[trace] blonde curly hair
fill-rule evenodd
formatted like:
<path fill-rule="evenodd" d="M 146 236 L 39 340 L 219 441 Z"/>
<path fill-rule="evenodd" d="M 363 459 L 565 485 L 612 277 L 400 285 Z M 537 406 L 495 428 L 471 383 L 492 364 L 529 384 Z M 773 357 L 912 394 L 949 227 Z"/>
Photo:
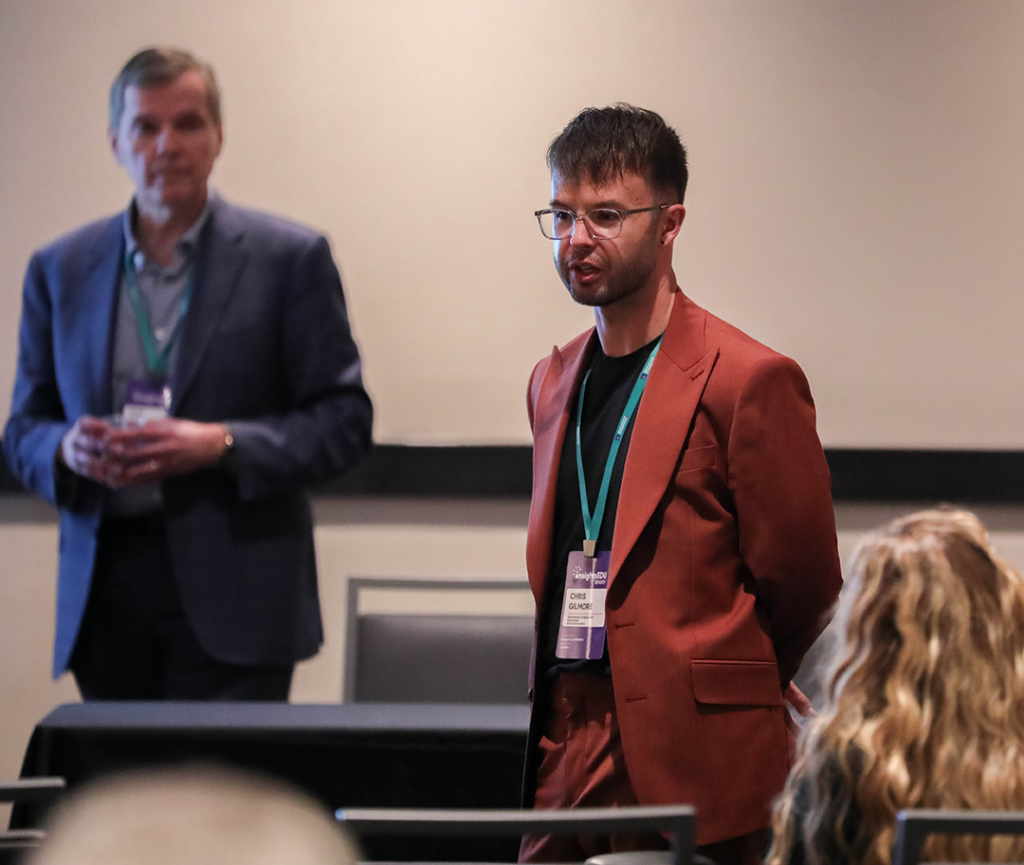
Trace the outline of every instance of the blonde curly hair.
<path fill-rule="evenodd" d="M 833 865 L 841 861 L 863 865 L 890 865 L 896 813 L 906 808 L 1024 809 L 1024 579 L 996 555 L 978 518 L 967 511 L 929 510 L 901 518 L 860 542 L 838 615 L 840 638 L 828 683 L 826 709 L 808 727 L 801 739 L 798 760 L 776 805 L 769 865 L 785 865 L 802 854 L 808 865 Z M 1018 861 L 1024 858 L 1024 839 L 933 836 L 924 847 L 924 858 L 952 861 Z"/>

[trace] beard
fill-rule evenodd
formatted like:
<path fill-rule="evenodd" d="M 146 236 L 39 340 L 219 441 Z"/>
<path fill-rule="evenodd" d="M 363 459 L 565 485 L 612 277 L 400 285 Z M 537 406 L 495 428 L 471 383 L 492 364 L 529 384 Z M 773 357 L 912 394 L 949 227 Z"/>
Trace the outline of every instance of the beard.
<path fill-rule="evenodd" d="M 582 305 L 594 307 L 605 307 L 639 293 L 649 282 L 657 267 L 658 248 L 655 234 L 651 234 L 652 239 L 640 244 L 633 254 L 614 263 L 603 260 L 598 264 L 601 274 L 595 286 L 574 284 L 572 277 L 572 268 L 592 257 L 592 253 L 576 258 L 571 253 L 564 258 L 556 256 L 556 265 L 559 275 L 574 301 Z"/>

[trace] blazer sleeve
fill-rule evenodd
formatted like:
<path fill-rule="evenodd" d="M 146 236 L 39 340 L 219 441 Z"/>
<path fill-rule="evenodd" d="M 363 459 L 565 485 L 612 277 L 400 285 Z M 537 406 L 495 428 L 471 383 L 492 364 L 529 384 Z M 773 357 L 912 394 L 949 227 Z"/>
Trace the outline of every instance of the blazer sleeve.
<path fill-rule="evenodd" d="M 288 410 L 255 418 L 227 419 L 236 442 L 236 457 L 233 468 L 241 500 L 250 501 L 282 493 L 298 486 L 322 482 L 353 466 L 367 451 L 371 442 L 372 404 L 362 382 L 360 357 L 350 329 L 340 277 L 325 237 L 316 236 L 296 254 L 285 288 L 280 348 L 290 406 Z"/>
<path fill-rule="evenodd" d="M 74 496 L 75 476 L 58 483 L 55 459 L 61 440 L 72 424 L 67 418 L 56 380 L 52 323 L 52 298 L 41 253 L 36 253 L 29 262 L 24 280 L 17 366 L 10 414 L 3 434 L 3 449 L 10 470 L 26 487 L 54 505 L 67 503 Z"/>
<path fill-rule="evenodd" d="M 536 364 L 530 375 L 527 390 L 527 407 L 529 423 L 532 431 L 534 426 L 535 408 L 539 398 L 539 393 L 540 385 L 543 380 L 545 371 L 549 362 L 547 357 Z"/>
<path fill-rule="evenodd" d="M 740 557 L 757 583 L 759 596 L 768 616 L 781 682 L 785 687 L 797 670 L 802 657 L 827 624 L 842 583 L 830 486 L 830 474 L 815 427 L 815 409 L 806 377 L 794 361 L 774 353 L 753 366 L 739 393 L 729 440 L 728 473 L 737 515 Z"/>

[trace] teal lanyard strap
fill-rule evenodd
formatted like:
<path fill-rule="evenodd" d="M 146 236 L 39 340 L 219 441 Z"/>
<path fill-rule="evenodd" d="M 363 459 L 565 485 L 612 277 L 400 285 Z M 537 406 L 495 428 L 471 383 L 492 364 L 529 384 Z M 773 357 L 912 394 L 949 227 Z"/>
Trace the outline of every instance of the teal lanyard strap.
<path fill-rule="evenodd" d="M 585 390 L 592 368 L 588 370 L 580 389 L 577 411 L 576 432 L 576 447 L 577 467 L 585 535 L 584 554 L 593 559 L 596 552 L 596 545 L 604 515 L 613 467 L 625 431 L 646 386 L 649 373 L 661 344 L 663 337 L 658 339 L 637 380 L 633 387 L 615 434 L 606 463 L 593 515 L 591 516 L 582 459 L 581 429 Z"/>
<path fill-rule="evenodd" d="M 138 331 L 144 349 L 146 364 L 150 372 L 156 375 L 166 376 L 171 351 L 178 337 L 189 306 L 194 283 L 194 266 L 192 267 L 185 290 L 182 296 L 177 317 L 171 334 L 163 350 L 158 350 L 156 340 L 146 307 L 139 292 L 138 281 L 133 259 L 130 251 L 126 251 L 124 271 L 129 290 L 129 296 L 133 307 Z"/>

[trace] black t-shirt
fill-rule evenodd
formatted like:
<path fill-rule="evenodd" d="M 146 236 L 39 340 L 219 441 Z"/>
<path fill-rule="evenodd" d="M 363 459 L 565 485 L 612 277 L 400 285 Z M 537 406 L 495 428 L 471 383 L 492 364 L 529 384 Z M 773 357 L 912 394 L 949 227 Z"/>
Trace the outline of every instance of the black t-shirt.
<path fill-rule="evenodd" d="M 601 659 L 563 660 L 555 657 L 569 553 L 583 550 L 584 531 L 576 457 L 576 420 L 578 401 L 577 394 L 572 400 L 569 422 L 560 460 L 555 507 L 551 563 L 541 623 L 538 672 L 541 677 L 552 677 L 559 672 L 568 671 L 611 675 L 607 646 Z M 598 345 L 586 387 L 580 435 L 582 458 L 590 509 L 593 514 L 606 464 L 616 430 L 633 387 L 657 340 L 624 357 L 608 357 Z M 604 516 L 598 537 L 597 552 L 610 551 L 624 465 L 637 413 L 636 409 L 623 435 L 611 477 Z"/>

